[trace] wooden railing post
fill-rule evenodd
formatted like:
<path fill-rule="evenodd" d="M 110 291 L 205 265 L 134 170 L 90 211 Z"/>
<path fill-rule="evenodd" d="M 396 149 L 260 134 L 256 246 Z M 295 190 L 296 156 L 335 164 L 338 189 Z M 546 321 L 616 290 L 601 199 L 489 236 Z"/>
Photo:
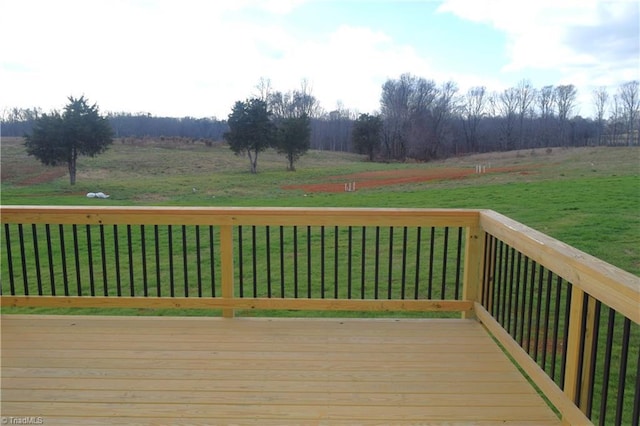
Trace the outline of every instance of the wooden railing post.
<path fill-rule="evenodd" d="M 221 276 L 222 298 L 232 299 L 234 296 L 234 274 L 233 251 L 233 239 L 232 235 L 233 227 L 232 225 L 222 225 L 220 228 L 220 239 L 221 261 Z M 221 311 L 224 318 L 234 318 L 234 310 L 230 308 L 226 308 Z"/>
<path fill-rule="evenodd" d="M 466 232 L 465 257 L 463 284 L 463 300 L 475 302 L 480 300 L 484 269 L 484 256 L 485 234 L 478 224 L 473 226 L 467 227 Z M 475 318 L 475 313 L 472 311 L 465 311 L 461 314 L 463 319 Z"/>

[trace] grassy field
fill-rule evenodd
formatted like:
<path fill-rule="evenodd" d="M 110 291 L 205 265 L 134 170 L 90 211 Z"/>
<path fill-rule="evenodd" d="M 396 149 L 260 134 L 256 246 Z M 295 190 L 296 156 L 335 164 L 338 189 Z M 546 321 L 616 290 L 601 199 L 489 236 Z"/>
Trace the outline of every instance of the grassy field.
<path fill-rule="evenodd" d="M 260 155 L 257 175 L 249 174 L 247 158 L 235 156 L 223 143 L 209 147 L 202 144 L 156 140 L 116 141 L 106 153 L 94 158 L 79 158 L 78 184 L 70 187 L 65 167 L 52 168 L 43 166 L 26 154 L 20 138 L 3 138 L 1 144 L 1 204 L 74 205 L 173 205 L 198 206 L 400 207 L 485 208 L 495 210 L 635 274 L 640 275 L 640 152 L 637 148 L 559 148 L 464 156 L 431 163 L 397 164 L 370 163 L 355 154 L 311 151 L 298 162 L 296 172 L 287 172 L 285 159 L 270 150 Z M 379 171 L 394 172 L 429 169 L 474 168 L 476 164 L 486 165 L 489 172 L 452 180 L 444 179 L 366 189 L 348 193 L 315 193 L 283 189 L 285 185 L 330 182 L 353 173 Z M 86 198 L 85 193 L 101 191 L 111 196 L 105 200 Z M 521 171 L 506 173 L 491 173 L 499 167 L 522 167 Z"/>

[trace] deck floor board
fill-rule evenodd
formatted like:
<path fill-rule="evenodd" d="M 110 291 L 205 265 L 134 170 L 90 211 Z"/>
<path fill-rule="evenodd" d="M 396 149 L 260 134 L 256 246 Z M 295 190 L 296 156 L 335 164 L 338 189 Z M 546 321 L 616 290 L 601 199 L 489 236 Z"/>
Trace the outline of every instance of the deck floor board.
<path fill-rule="evenodd" d="M 479 323 L 470 320 L 370 319 L 330 319 L 200 318 L 6 315 L 1 317 L 2 380 L 1 385 L 2 417 L 41 417 L 46 424 L 308 424 L 312 425 L 387 424 L 561 424 L 557 417 L 502 352 Z"/>

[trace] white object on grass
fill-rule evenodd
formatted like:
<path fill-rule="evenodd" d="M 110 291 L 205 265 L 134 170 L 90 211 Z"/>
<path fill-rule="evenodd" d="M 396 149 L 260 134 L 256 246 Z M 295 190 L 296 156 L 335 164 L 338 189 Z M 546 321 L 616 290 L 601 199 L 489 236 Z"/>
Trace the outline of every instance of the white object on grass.
<path fill-rule="evenodd" d="M 92 193 L 94 192 L 90 192 L 85 195 L 89 198 L 100 198 L 104 199 L 109 198 L 109 195 L 105 194 L 102 192 Z"/>

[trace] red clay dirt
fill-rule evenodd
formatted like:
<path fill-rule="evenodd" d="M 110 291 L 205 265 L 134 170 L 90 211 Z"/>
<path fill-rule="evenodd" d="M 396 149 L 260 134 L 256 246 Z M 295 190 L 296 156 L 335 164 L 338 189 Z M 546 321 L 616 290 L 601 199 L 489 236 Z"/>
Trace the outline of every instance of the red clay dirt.
<path fill-rule="evenodd" d="M 21 180 L 15 183 L 20 186 L 26 186 L 31 185 L 53 181 L 54 180 L 65 175 L 67 172 L 65 168 L 53 168 L 41 172 L 36 175 Z"/>
<path fill-rule="evenodd" d="M 446 168 L 415 169 L 380 171 L 376 171 L 327 177 L 325 182 L 315 184 L 299 185 L 288 185 L 283 187 L 283 189 L 292 190 L 302 190 L 309 193 L 316 192 L 344 192 L 346 183 L 356 182 L 356 189 L 361 188 L 370 188 L 412 183 L 417 183 L 438 180 L 448 180 L 461 179 L 476 174 L 475 168 Z M 526 173 L 529 167 L 519 166 L 514 167 L 499 167 L 487 169 L 485 173 L 489 174 L 517 172 Z"/>

